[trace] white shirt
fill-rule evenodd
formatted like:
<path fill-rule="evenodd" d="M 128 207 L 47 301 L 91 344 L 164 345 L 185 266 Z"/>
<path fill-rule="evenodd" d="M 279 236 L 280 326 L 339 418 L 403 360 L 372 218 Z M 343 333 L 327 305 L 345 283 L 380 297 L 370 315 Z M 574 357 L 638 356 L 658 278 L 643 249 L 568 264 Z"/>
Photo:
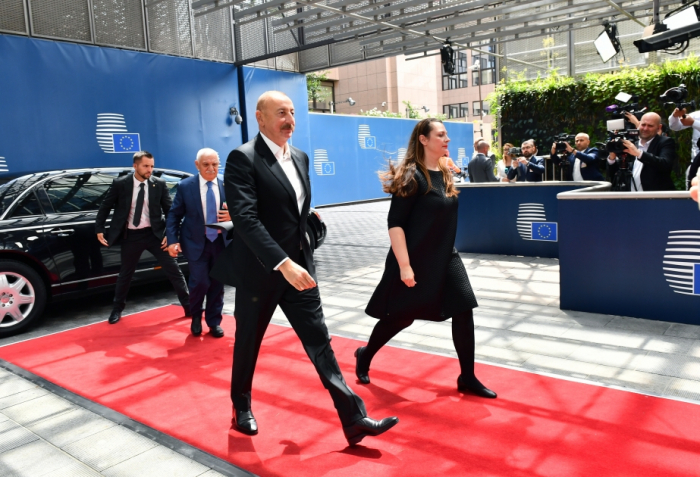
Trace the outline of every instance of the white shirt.
<path fill-rule="evenodd" d="M 295 192 L 299 213 L 301 214 L 302 209 L 306 194 L 305 194 L 299 174 L 291 158 L 291 152 L 286 142 L 282 148 L 274 143 L 261 132 L 259 133 L 282 167 Z M 273 270 L 278 270 L 281 265 L 290 258 L 287 257 L 275 266 Z"/>
<path fill-rule="evenodd" d="M 207 210 L 207 202 L 206 197 L 208 189 L 207 180 L 203 178 L 201 174 L 199 174 L 200 195 L 201 199 L 203 213 L 204 223 L 208 223 Z M 216 207 L 217 213 L 221 206 L 220 195 L 217 178 L 215 177 L 212 181 L 212 189 L 215 197 Z M 220 229 L 217 233 L 221 233 Z M 205 226 L 205 233 L 207 228 Z"/>
<path fill-rule="evenodd" d="M 142 182 L 136 179 L 135 174 L 132 175 L 133 181 L 133 190 L 130 210 L 127 222 L 127 228 L 134 230 L 142 229 L 151 226 L 149 212 L 149 192 L 147 189 L 151 183 L 147 180 Z M 136 205 L 141 184 L 144 184 L 144 203 L 139 225 L 134 227 L 133 222 L 135 213 Z"/>
<path fill-rule="evenodd" d="M 299 213 L 301 213 L 306 194 L 305 194 L 301 179 L 292 159 L 291 158 L 291 152 L 287 143 L 286 142 L 282 148 L 269 139 L 261 132 L 261 136 L 280 164 L 293 188 L 296 196 Z"/>
<path fill-rule="evenodd" d="M 686 126 L 681 123 L 680 118 L 675 117 L 672 113 L 669 117 L 669 127 L 671 130 L 678 131 L 692 127 L 693 129 L 691 149 L 692 153 L 691 160 L 698 154 L 699 150 L 697 144 L 698 139 L 700 139 L 700 111 L 694 111 L 694 112 L 687 114 L 687 116 L 693 118 L 694 122 L 692 126 Z"/>
<path fill-rule="evenodd" d="M 572 176 L 574 181 L 582 181 L 584 180 L 581 173 L 582 161 L 577 157 L 575 157 Z M 585 166 L 585 164 L 582 165 Z"/>

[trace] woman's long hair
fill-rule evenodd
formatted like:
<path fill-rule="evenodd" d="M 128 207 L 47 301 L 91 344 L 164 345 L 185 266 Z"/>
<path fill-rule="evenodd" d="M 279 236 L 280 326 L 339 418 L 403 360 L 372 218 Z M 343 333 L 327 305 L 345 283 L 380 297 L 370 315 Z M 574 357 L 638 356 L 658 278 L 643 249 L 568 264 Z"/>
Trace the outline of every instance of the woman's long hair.
<path fill-rule="evenodd" d="M 417 168 L 422 171 L 428 183 L 426 194 L 433 188 L 428 171 L 425 165 L 425 150 L 418 137 L 423 136 L 428 138 L 433 129 L 433 123 L 438 122 L 443 123 L 439 119 L 428 118 L 421 120 L 414 128 L 409 139 L 408 148 L 404 160 L 396 167 L 390 161 L 387 170 L 379 172 L 379 176 L 382 183 L 384 192 L 401 197 L 407 197 L 417 193 L 418 185 L 415 175 Z M 447 167 L 445 159 L 441 159 L 438 164 L 443 177 L 447 197 L 454 197 L 459 193 L 454 185 L 452 173 Z"/>

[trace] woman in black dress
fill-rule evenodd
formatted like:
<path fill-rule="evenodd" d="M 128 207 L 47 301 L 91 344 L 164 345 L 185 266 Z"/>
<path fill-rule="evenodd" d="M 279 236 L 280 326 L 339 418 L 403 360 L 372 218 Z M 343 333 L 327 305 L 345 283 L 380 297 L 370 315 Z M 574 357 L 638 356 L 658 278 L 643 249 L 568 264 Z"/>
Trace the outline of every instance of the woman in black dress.
<path fill-rule="evenodd" d="M 392 194 L 388 223 L 391 247 L 386 260 L 384 273 L 366 309 L 366 314 L 379 319 L 366 346 L 356 349 L 356 375 L 361 383 L 368 384 L 370 363 L 375 354 L 394 336 L 412 324 L 415 319 L 442 321 L 452 318 L 452 334 L 461 369 L 457 382 L 459 391 L 468 391 L 483 397 L 495 398 L 497 394 L 488 389 L 474 376 L 475 341 L 472 309 L 478 306 L 462 261 L 454 247 L 457 225 L 458 193 L 446 164 L 449 139 L 442 121 L 430 118 L 419 122 L 412 132 L 404 161 L 395 168 L 392 164 L 381 176 L 384 191 Z"/>

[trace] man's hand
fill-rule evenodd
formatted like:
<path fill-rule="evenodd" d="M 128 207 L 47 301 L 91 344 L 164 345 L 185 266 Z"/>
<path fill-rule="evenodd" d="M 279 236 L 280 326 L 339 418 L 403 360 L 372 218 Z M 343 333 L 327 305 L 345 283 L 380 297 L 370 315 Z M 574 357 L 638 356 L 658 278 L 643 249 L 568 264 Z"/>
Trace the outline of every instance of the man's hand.
<path fill-rule="evenodd" d="M 526 165 L 530 164 L 529 163 L 528 159 L 522 156 L 517 159 L 519 163 Z"/>
<path fill-rule="evenodd" d="M 107 241 L 104 237 L 104 234 L 102 233 L 98 233 L 97 236 L 97 240 L 103 245 L 107 247 L 109 246 L 108 242 Z"/>
<path fill-rule="evenodd" d="M 224 222 L 229 221 L 231 220 L 229 210 L 228 212 L 227 204 L 224 202 L 222 206 L 224 208 L 219 210 L 217 214 L 217 218 L 218 222 Z"/>
<path fill-rule="evenodd" d="M 615 161 L 616 159 L 616 154 L 611 152 L 610 154 L 609 152 L 609 155 L 608 159 L 612 161 Z"/>
<path fill-rule="evenodd" d="M 551 151 L 551 155 L 557 154 L 556 153 L 556 143 L 553 143 L 552 146 Z"/>
<path fill-rule="evenodd" d="M 299 291 L 316 287 L 316 282 L 305 269 L 294 262 L 290 259 L 287 259 L 279 268 L 279 270 L 287 281 Z"/>
<path fill-rule="evenodd" d="M 413 287 L 417 284 L 414 277 L 414 273 L 411 266 L 400 267 L 400 275 L 402 282 L 409 287 Z"/>
<path fill-rule="evenodd" d="M 166 250 L 168 248 L 167 241 L 167 237 L 168 236 L 164 237 L 161 243 L 161 248 L 162 250 Z"/>
<path fill-rule="evenodd" d="M 501 182 L 510 182 L 510 180 L 506 177 L 505 177 L 501 179 Z"/>
<path fill-rule="evenodd" d="M 691 184 L 692 186 L 690 190 L 690 194 L 693 199 L 697 202 L 699 201 L 699 191 L 700 187 L 699 183 L 699 179 L 700 178 L 696 177 L 692 180 Z"/>
<path fill-rule="evenodd" d="M 625 147 L 625 151 L 629 154 L 635 157 L 639 157 L 640 153 L 640 152 L 634 144 L 630 141 L 626 139 L 625 138 L 622 142 Z"/>
<path fill-rule="evenodd" d="M 168 252 L 171 257 L 175 258 L 177 257 L 179 252 L 181 252 L 180 244 L 178 242 L 167 247 Z"/>
<path fill-rule="evenodd" d="M 695 121 L 692 117 L 688 116 L 686 116 L 682 118 L 681 117 L 680 122 L 685 126 L 691 126 L 693 125 Z"/>
<path fill-rule="evenodd" d="M 626 119 L 631 123 L 638 129 L 640 125 L 640 122 L 635 115 L 628 111 L 625 111 L 624 114 Z"/>
<path fill-rule="evenodd" d="M 678 110 L 680 109 L 676 108 L 673 113 L 672 115 L 678 118 L 680 118 L 684 117 L 687 113 L 686 109 Z"/>

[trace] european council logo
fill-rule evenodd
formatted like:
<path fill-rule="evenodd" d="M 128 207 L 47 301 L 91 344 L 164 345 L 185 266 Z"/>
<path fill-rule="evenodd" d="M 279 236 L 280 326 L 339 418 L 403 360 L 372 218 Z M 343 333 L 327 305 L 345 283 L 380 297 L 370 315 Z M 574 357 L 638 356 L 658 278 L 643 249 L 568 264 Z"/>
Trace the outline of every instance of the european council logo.
<path fill-rule="evenodd" d="M 663 263 L 664 276 L 672 290 L 676 293 L 696 296 L 700 295 L 700 230 L 680 230 L 669 232 Z"/>
<path fill-rule="evenodd" d="M 464 161 L 466 158 L 466 148 L 458 148 L 457 159 L 455 162 L 456 166 L 461 169 L 466 166 L 465 162 Z"/>
<path fill-rule="evenodd" d="M 123 115 L 115 113 L 101 113 L 97 115 L 97 122 L 96 135 L 98 144 L 105 153 L 133 153 L 141 150 L 140 141 L 140 135 L 137 133 L 129 133 Z"/>
<path fill-rule="evenodd" d="M 558 224 L 555 222 L 547 222 L 544 205 L 536 203 L 524 203 L 519 205 L 517 221 L 517 226 L 518 232 L 522 239 L 526 240 L 547 241 L 558 242 Z"/>
<path fill-rule="evenodd" d="M 358 128 L 358 141 L 361 149 L 376 149 L 376 138 L 373 136 L 371 136 L 370 129 L 369 125 L 361 124 Z"/>
<path fill-rule="evenodd" d="M 327 150 L 323 149 L 315 149 L 314 152 L 314 168 L 317 175 L 322 176 L 335 175 L 335 163 L 328 160 Z"/>
<path fill-rule="evenodd" d="M 0 173 L 7 172 L 9 172 L 9 168 L 8 168 L 6 160 L 4 157 L 0 157 Z"/>

